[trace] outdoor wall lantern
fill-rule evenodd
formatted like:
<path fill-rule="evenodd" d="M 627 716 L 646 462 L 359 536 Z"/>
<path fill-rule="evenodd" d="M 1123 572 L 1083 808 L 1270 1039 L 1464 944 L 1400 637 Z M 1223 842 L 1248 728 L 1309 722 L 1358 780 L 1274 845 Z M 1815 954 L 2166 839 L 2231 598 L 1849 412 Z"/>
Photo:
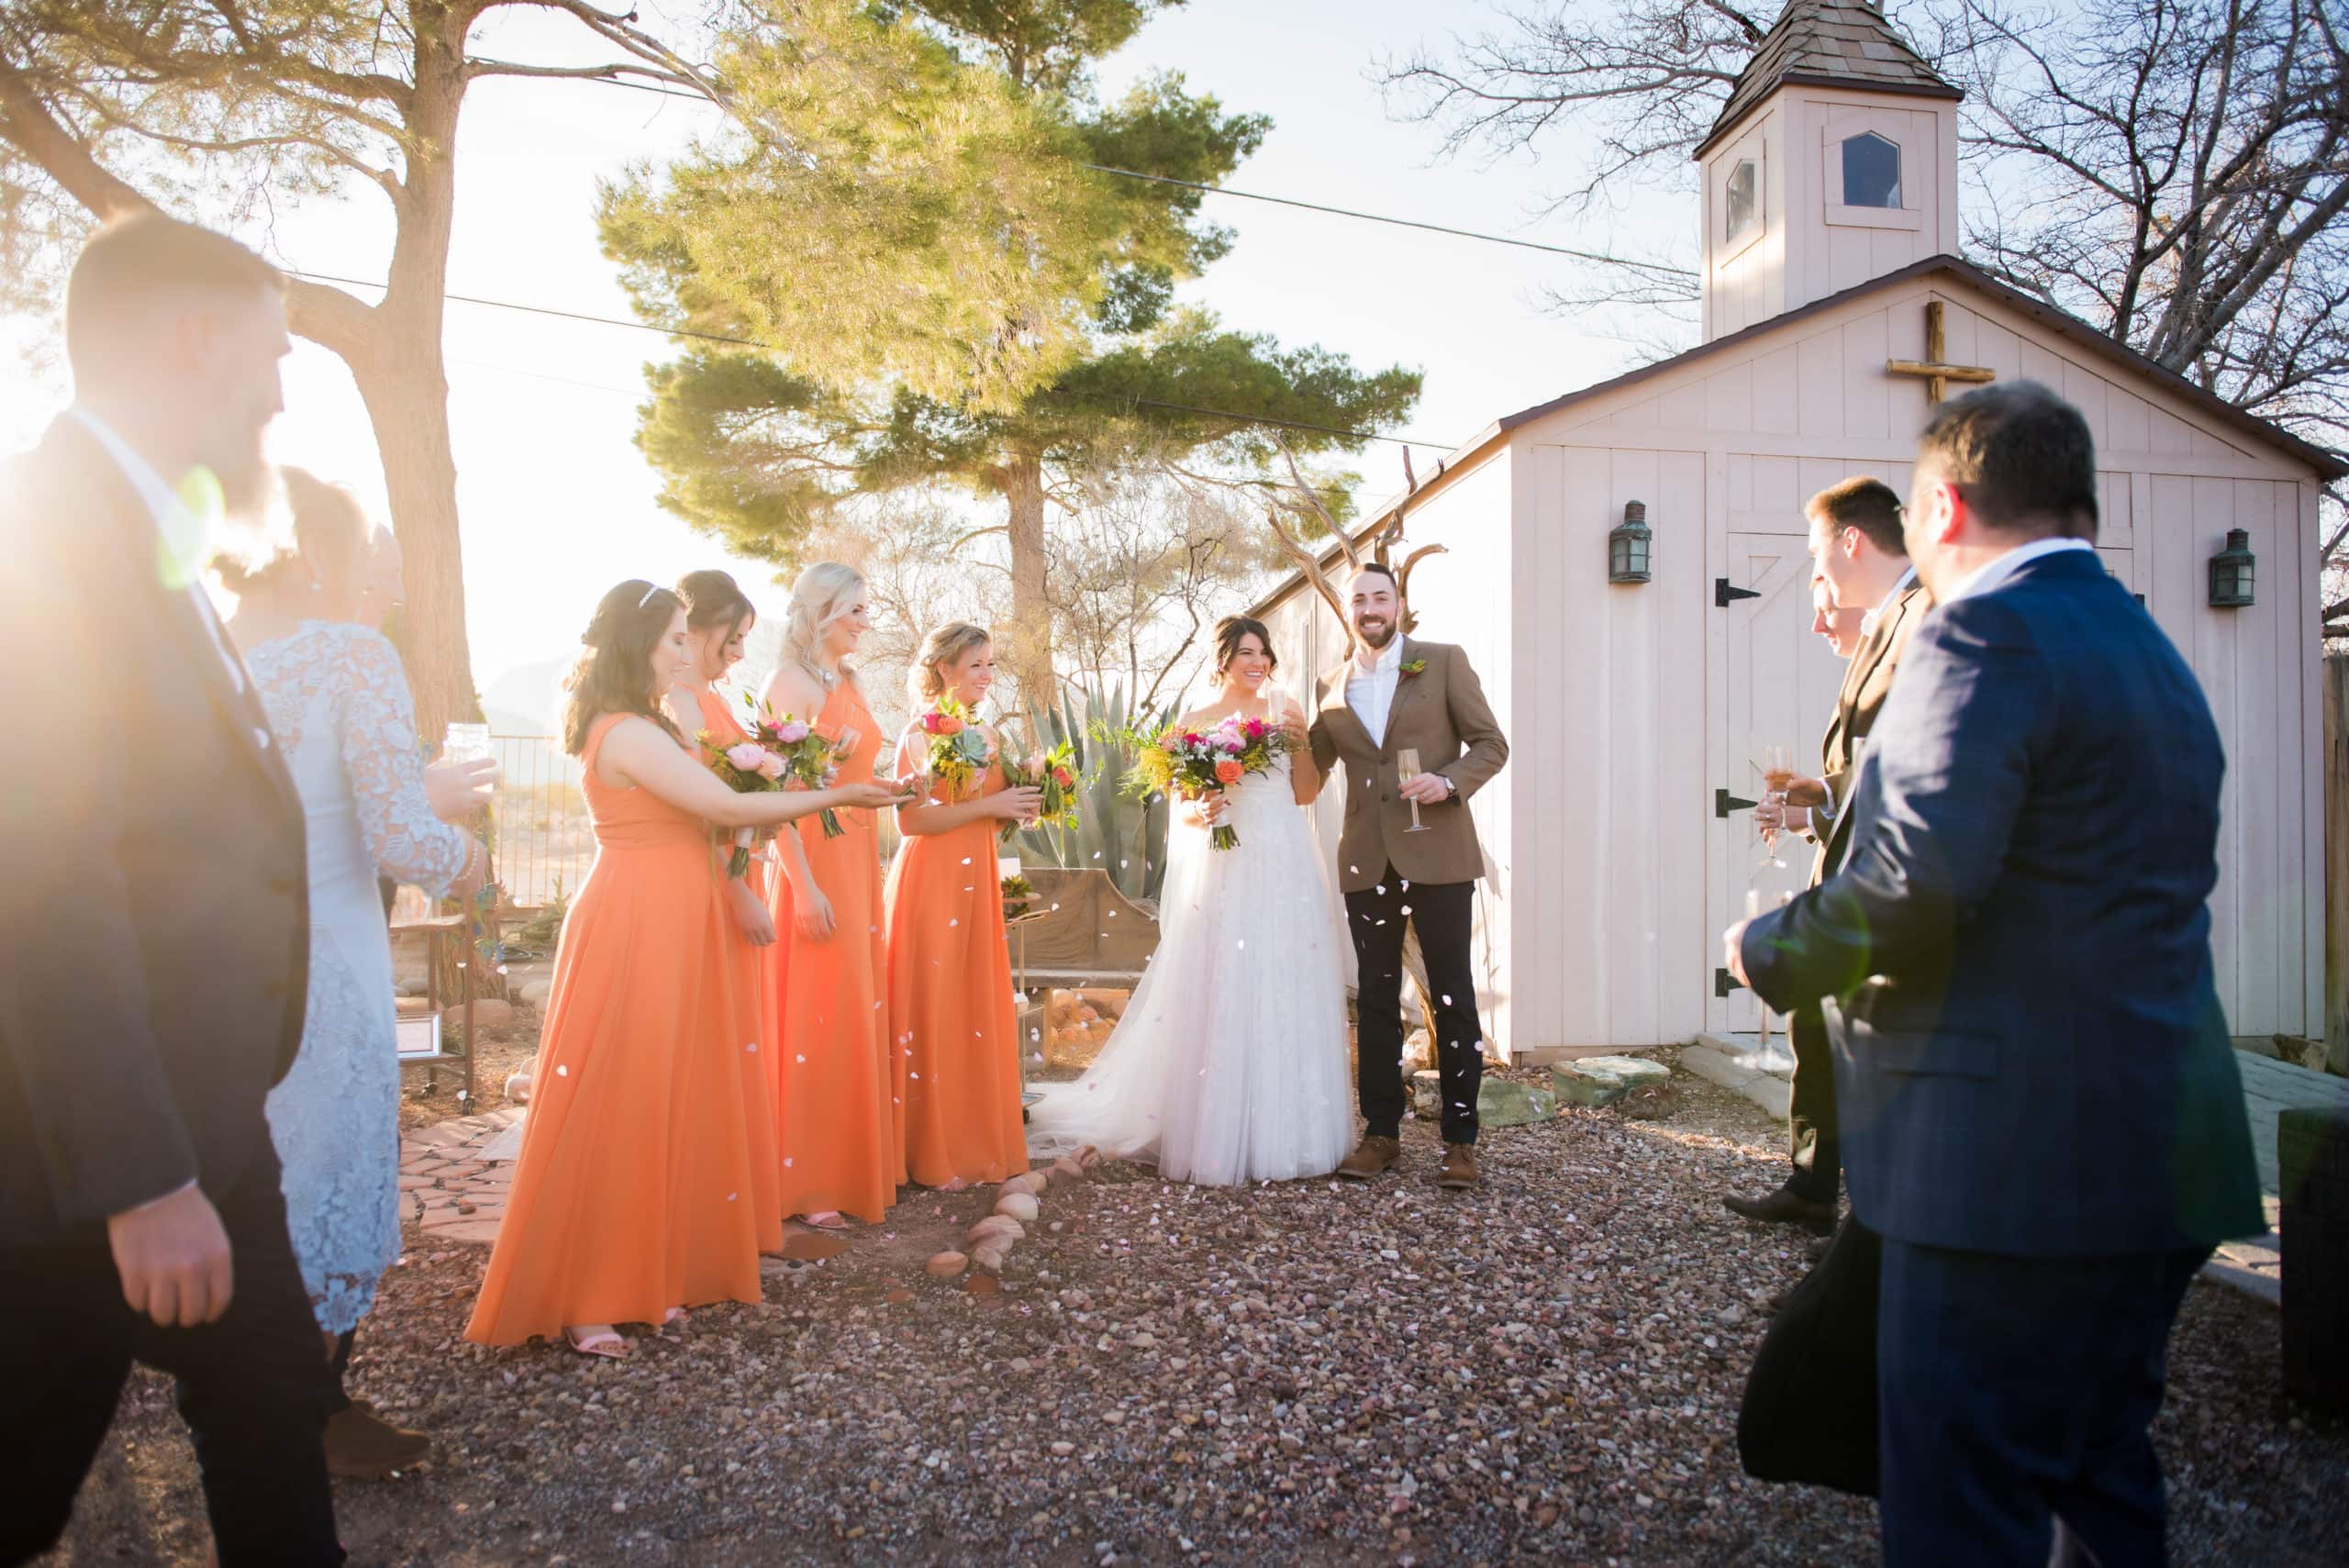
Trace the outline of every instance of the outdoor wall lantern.
<path fill-rule="evenodd" d="M 1626 503 L 1622 522 L 1610 530 L 1609 539 L 1610 584 L 1638 584 L 1652 581 L 1651 562 L 1652 531 L 1646 521 L 1645 503 L 1635 500 Z"/>
<path fill-rule="evenodd" d="M 2254 557 L 2249 547 L 2249 534 L 2245 529 L 2230 529 L 2227 535 L 2225 547 L 2210 558 L 2209 564 L 2209 603 L 2211 607 L 2232 608 L 2251 606 L 2254 601 Z"/>

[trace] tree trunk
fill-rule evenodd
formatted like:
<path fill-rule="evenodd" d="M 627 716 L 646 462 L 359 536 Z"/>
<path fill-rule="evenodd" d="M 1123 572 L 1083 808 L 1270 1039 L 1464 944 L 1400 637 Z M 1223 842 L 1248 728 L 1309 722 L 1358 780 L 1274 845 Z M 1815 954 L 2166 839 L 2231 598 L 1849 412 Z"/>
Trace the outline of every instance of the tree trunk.
<path fill-rule="evenodd" d="M 407 603 L 401 623 L 402 651 L 417 706 L 419 738 L 436 747 L 451 720 L 470 720 L 478 714 L 465 621 L 462 551 L 442 341 L 447 259 L 453 217 L 455 139 L 463 90 L 462 28 L 454 38 L 429 26 L 418 26 L 406 175 L 395 195 L 396 228 L 385 296 L 376 312 L 362 352 L 349 358 L 381 453 L 395 529 L 403 550 Z"/>
<path fill-rule="evenodd" d="M 1057 688 L 1053 667 L 1051 608 L 1046 587 L 1046 504 L 1040 455 L 1017 452 L 997 473 L 1008 505 L 1014 613 L 1008 662 L 1018 684 L 1021 707 L 1030 715 L 1040 715 L 1057 703 Z"/>

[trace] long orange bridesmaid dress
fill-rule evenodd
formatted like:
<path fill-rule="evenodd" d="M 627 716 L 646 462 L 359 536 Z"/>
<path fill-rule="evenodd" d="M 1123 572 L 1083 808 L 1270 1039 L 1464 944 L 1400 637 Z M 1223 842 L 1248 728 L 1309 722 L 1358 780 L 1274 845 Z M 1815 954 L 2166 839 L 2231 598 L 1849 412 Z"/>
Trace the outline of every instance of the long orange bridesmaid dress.
<path fill-rule="evenodd" d="M 741 1062 L 751 1121 L 756 1209 L 763 1250 L 773 1251 L 781 1245 L 783 1218 L 775 1124 L 774 1075 L 775 1038 L 774 1017 L 765 974 L 765 950 L 748 941 L 729 908 L 727 921 L 735 1014 L 750 1026 L 745 1040 L 756 1040 L 760 1049 L 743 1053 Z M 696 692 L 703 730 L 728 745 L 747 735 L 733 708 L 715 688 Z M 754 843 L 745 881 L 754 895 L 767 901 L 768 849 Z"/>
<path fill-rule="evenodd" d="M 904 837 L 887 884 L 890 1049 L 899 1139 L 910 1181 L 928 1186 L 998 1182 L 1027 1169 L 1016 1011 L 996 859 L 998 819 L 981 818 L 942 834 Z M 988 766 L 966 799 L 994 795 L 1007 786 L 999 765 Z M 918 738 L 908 737 L 896 757 L 899 776 L 918 771 L 922 761 Z M 937 804 L 952 804 L 942 782 L 932 794 Z"/>
<path fill-rule="evenodd" d="M 782 1209 L 786 1216 L 839 1212 L 877 1223 L 894 1200 L 902 1163 L 895 1140 L 884 988 L 885 971 L 878 835 L 873 812 L 839 810 L 843 834 L 828 840 L 814 815 L 796 824 L 814 881 L 831 903 L 836 926 L 829 938 L 815 941 L 798 932 L 789 879 L 777 869 L 773 899 L 781 940 L 769 951 L 770 985 L 779 998 L 776 1024 Z M 833 737 L 852 727 L 858 743 L 838 770 L 840 784 L 872 781 L 883 741 L 869 710 L 856 688 L 844 681 L 830 693 L 816 721 L 818 731 Z"/>
<path fill-rule="evenodd" d="M 566 1325 L 662 1321 L 669 1308 L 719 1300 L 760 1301 L 759 1251 L 781 1240 L 761 1232 L 753 1155 L 760 1116 L 745 1089 L 744 1058 L 763 1047 L 737 1010 L 731 921 L 722 899 L 707 828 L 640 787 L 616 789 L 596 775 L 600 745 L 625 716 L 605 715 L 592 728 L 582 757 L 583 787 L 599 852 L 565 919 L 532 1079 L 534 1088 L 510 1195 L 466 1337 L 494 1346 L 559 1334 Z"/>

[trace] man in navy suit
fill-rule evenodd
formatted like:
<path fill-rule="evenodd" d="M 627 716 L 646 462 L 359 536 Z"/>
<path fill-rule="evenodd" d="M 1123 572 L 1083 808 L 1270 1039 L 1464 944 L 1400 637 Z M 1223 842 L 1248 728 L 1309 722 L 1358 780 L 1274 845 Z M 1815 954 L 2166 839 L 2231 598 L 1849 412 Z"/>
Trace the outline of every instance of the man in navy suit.
<path fill-rule="evenodd" d="M 304 812 L 255 693 L 202 589 L 206 511 L 236 510 L 262 483 L 262 433 L 281 406 L 278 363 L 289 346 L 280 276 L 241 246 L 193 227 L 149 215 L 107 228 L 86 245 L 68 283 L 66 339 L 77 399 L 33 450 L 0 470 L 0 667 L 9 671 L 10 788 L 0 800 L 0 1565 L 37 1557 L 59 1537 L 134 1359 L 173 1373 L 195 1443 L 221 1563 L 340 1562 L 321 1440 L 329 1379 L 287 1228 L 264 1102 L 301 1043 L 308 946 Z"/>
<path fill-rule="evenodd" d="M 1781 1011 L 1826 997 L 1851 1199 L 1858 1219 L 1884 1238 L 1877 1348 L 1884 1545 L 1891 1564 L 2043 1565 L 2056 1546 L 2110 1568 L 2163 1560 L 2164 1489 L 2147 1429 L 2164 1395 L 2165 1341 L 2186 1288 L 2216 1241 L 2264 1228 L 2243 1100 L 2212 977 L 2206 899 L 2213 885 L 2222 748 L 2194 673 L 2093 552 L 2097 499 L 2093 443 L 2081 414 L 2036 384 L 2008 383 L 1943 404 L 1922 435 L 1904 528 L 1910 556 L 1938 605 L 1915 633 L 1860 772 L 1850 858 L 1825 884 L 1729 933 L 1730 966 Z"/>

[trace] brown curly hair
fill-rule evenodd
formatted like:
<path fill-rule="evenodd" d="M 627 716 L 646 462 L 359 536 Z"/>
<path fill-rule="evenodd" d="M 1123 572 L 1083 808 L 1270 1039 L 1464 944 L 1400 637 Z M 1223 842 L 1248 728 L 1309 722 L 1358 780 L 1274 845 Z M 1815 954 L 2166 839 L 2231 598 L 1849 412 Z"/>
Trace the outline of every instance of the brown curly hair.
<path fill-rule="evenodd" d="M 620 583 L 604 595 L 581 639 L 586 649 L 563 684 L 570 695 L 563 716 L 563 745 L 570 755 L 583 756 L 589 732 L 597 718 L 608 713 L 636 714 L 655 722 L 682 743 L 684 739 L 659 705 L 649 657 L 685 602 L 673 591 L 639 579 Z"/>

